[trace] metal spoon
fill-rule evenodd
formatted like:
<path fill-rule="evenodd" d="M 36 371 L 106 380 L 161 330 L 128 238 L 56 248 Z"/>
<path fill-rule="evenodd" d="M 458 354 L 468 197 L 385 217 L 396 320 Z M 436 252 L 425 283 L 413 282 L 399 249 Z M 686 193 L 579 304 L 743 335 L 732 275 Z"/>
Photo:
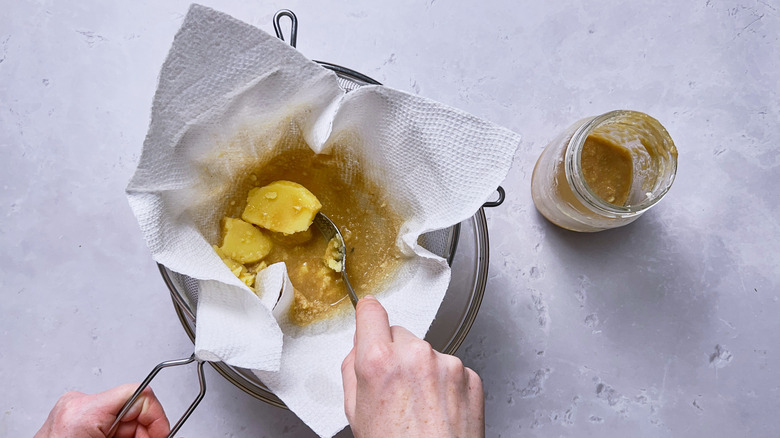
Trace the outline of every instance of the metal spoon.
<path fill-rule="evenodd" d="M 320 231 L 327 241 L 330 242 L 334 237 L 338 239 L 339 243 L 339 248 L 341 259 L 341 272 L 348 294 L 353 306 L 356 307 L 358 300 L 353 288 L 350 283 L 346 271 L 346 248 L 344 240 L 339 230 L 336 226 L 327 216 L 320 212 L 318 212 L 315 216 L 313 223 Z"/>

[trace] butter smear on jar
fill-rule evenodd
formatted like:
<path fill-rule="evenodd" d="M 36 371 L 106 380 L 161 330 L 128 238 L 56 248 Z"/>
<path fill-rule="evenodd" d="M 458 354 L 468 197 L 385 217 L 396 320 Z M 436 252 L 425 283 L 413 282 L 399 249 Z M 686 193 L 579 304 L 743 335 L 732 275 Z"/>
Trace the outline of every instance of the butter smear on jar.
<path fill-rule="evenodd" d="M 556 225 L 573 231 L 592 232 L 623 226 L 635 220 L 661 199 L 671 186 L 676 173 L 677 161 L 677 149 L 665 128 L 655 119 L 641 112 L 619 110 L 581 120 L 571 126 L 548 145 L 537 160 L 532 179 L 532 194 L 535 205 L 541 214 Z"/>

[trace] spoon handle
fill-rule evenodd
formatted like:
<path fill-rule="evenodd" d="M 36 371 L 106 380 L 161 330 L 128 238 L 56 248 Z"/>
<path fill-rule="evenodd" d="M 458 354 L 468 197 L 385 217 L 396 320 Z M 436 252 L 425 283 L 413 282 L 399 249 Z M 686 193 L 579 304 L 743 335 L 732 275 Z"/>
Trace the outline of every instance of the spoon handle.
<path fill-rule="evenodd" d="M 358 300 L 358 298 L 353 288 L 350 283 L 348 278 L 346 274 L 346 264 L 342 268 L 342 277 L 344 281 L 348 294 L 354 308 L 356 308 Z"/>

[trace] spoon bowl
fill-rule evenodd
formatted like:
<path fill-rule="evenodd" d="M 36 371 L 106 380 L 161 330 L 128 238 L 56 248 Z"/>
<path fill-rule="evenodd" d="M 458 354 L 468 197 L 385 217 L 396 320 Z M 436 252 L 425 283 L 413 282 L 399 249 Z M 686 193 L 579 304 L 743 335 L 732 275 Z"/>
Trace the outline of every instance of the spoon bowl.
<path fill-rule="evenodd" d="M 327 216 L 320 212 L 315 215 L 313 223 L 329 243 L 330 249 L 332 239 L 336 239 L 336 247 L 339 252 L 339 258 L 335 261 L 340 262 L 340 271 L 346 287 L 348 294 L 353 306 L 356 307 L 358 300 L 353 288 L 350 284 L 346 270 L 346 248 L 344 240 L 338 228 Z"/>

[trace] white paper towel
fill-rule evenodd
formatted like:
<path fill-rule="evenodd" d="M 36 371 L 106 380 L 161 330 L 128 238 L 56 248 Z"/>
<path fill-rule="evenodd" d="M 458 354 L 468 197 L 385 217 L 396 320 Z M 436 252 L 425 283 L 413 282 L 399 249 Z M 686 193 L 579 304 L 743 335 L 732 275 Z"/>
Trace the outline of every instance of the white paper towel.
<path fill-rule="evenodd" d="M 445 261 L 416 244 L 420 233 L 448 227 L 471 216 L 493 193 L 507 173 L 520 140 L 517 134 L 436 102 L 384 87 L 367 86 L 346 94 L 338 87 L 335 75 L 302 56 L 296 49 L 253 27 L 205 7 L 194 5 L 190 10 L 163 66 L 152 110 L 152 119 L 139 165 L 126 192 L 155 260 L 175 271 L 200 280 L 195 349 L 197 356 L 255 370 L 259 378 L 320 436 L 332 436 L 348 424 L 344 415 L 340 363 L 351 348 L 355 322 L 350 317 L 337 318 L 301 329 L 286 324 L 282 307 L 274 308 L 280 287 L 289 296 L 291 285 L 282 264 L 269 266 L 257 279 L 263 298 L 259 299 L 232 274 L 210 247 L 217 242 L 223 202 L 245 170 L 245 163 L 269 153 L 280 133 L 293 119 L 314 152 L 325 152 L 345 138 L 360 140 L 347 142 L 367 175 L 383 187 L 405 217 L 397 244 L 407 256 L 394 283 L 387 290 L 374 292 L 389 312 L 391 324 L 401 324 L 420 337 L 426 334 L 446 291 L 451 273 Z"/>

